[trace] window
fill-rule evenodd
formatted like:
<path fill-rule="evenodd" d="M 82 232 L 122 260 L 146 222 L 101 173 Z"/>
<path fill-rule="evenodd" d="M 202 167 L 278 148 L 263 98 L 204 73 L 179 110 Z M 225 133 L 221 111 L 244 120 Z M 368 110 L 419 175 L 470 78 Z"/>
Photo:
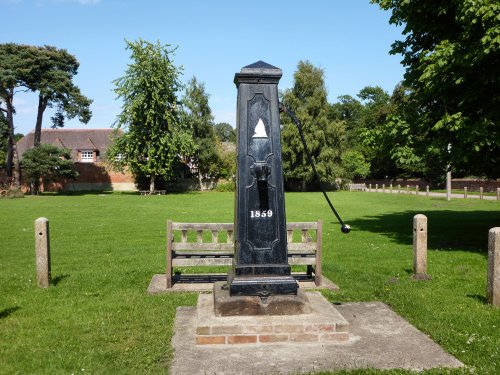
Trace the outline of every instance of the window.
<path fill-rule="evenodd" d="M 83 151 L 81 151 L 81 156 L 80 160 L 81 162 L 92 163 L 94 160 L 93 151 L 85 150 Z"/>

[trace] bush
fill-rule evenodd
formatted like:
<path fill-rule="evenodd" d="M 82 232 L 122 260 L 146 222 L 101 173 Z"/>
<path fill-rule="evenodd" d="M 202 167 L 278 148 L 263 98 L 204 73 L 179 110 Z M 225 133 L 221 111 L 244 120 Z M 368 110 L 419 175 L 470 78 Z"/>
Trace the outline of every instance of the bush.
<path fill-rule="evenodd" d="M 234 181 L 221 181 L 223 182 L 218 182 L 214 190 L 218 192 L 234 192 L 236 187 Z"/>
<path fill-rule="evenodd" d="M 10 189 L 8 190 L 1 190 L 0 193 L 0 199 L 3 198 L 10 198 L 8 199 L 15 198 L 24 198 L 24 193 L 19 189 Z"/>

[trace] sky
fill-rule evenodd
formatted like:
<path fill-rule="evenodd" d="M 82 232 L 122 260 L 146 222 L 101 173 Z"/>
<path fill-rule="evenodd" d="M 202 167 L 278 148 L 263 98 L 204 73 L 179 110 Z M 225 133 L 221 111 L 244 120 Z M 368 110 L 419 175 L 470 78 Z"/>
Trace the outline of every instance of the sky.
<path fill-rule="evenodd" d="M 324 71 L 329 102 L 335 102 L 340 94 L 355 96 L 365 86 L 380 86 L 390 93 L 403 78 L 404 70 L 400 63 L 401 56 L 389 54 L 391 43 L 401 38 L 401 28 L 389 24 L 389 14 L 367 0 L 255 0 L 249 1 L 224 0 L 0 0 L 1 27 L 0 43 L 10 42 L 33 45 L 49 45 L 65 49 L 76 57 L 81 64 L 74 81 L 85 95 L 94 101 L 91 106 L 93 117 L 86 126 L 76 120 L 68 121 L 65 128 L 110 128 L 120 112 L 122 103 L 116 97 L 112 81 L 123 76 L 130 61 L 130 51 L 125 49 L 125 40 L 133 41 L 140 38 L 152 42 L 159 41 L 177 48 L 173 57 L 173 64 L 183 67 L 182 83 L 186 83 L 194 76 L 205 85 L 215 122 L 236 123 L 236 88 L 233 82 L 234 75 L 243 67 L 261 60 L 282 69 L 283 76 L 279 84 L 280 91 L 292 87 L 294 73 L 300 60 L 307 60 Z M 37 95 L 19 92 L 15 95 L 14 104 L 17 112 L 14 119 L 16 132 L 26 134 L 34 128 L 36 117 Z M 52 114 L 48 108 L 44 116 L 44 127 L 50 127 Z"/>

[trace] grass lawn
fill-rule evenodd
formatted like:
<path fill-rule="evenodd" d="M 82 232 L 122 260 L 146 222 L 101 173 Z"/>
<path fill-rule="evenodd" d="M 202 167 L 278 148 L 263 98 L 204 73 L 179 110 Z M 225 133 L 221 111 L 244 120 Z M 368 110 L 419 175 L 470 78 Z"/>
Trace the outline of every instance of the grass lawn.
<path fill-rule="evenodd" d="M 23 199 L 0 199 L 0 374 L 140 374 L 165 373 L 172 358 L 171 338 L 176 306 L 195 305 L 197 295 L 193 293 L 148 296 L 145 291 L 153 274 L 165 272 L 165 223 L 167 218 L 189 222 L 231 222 L 233 218 L 233 193 L 209 193 L 144 196 L 123 194 L 27 197 Z M 320 193 L 290 193 L 286 195 L 287 221 L 324 221 L 323 266 L 324 274 L 341 288 L 340 292 L 324 292 L 331 301 L 383 301 L 478 374 L 495 374 L 500 367 L 500 310 L 485 304 L 488 229 L 500 225 L 500 203 L 495 201 L 461 200 L 448 201 L 411 195 L 368 194 L 342 192 L 330 194 L 343 218 L 353 229 L 350 235 L 342 234 Z M 53 286 L 45 290 L 36 288 L 34 245 L 34 219 L 44 216 L 50 219 Z M 412 282 L 412 217 L 419 212 L 428 216 L 429 228 L 428 270 L 432 281 Z M 404 371 L 386 372 L 369 373 L 405 373 Z M 439 370 L 426 373 L 443 373 Z"/>

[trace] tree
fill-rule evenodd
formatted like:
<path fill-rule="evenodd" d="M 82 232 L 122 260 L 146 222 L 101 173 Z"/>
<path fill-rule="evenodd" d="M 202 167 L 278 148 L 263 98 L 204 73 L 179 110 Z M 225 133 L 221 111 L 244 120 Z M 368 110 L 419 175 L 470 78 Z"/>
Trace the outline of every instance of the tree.
<path fill-rule="evenodd" d="M 202 180 L 204 176 L 218 177 L 220 168 L 221 156 L 221 147 L 214 130 L 213 119 L 208 100 L 209 96 L 205 91 L 204 84 L 197 81 L 195 76 L 188 82 L 182 102 L 183 106 L 183 120 L 192 131 L 195 149 L 192 160 L 197 166 L 200 186 L 202 186 Z"/>
<path fill-rule="evenodd" d="M 24 153 L 22 161 L 23 169 L 26 176 L 30 180 L 31 194 L 39 194 L 39 183 L 41 179 L 43 182 L 54 181 L 60 178 L 71 179 L 75 179 L 79 173 L 75 171 L 69 150 L 63 149 L 47 144 L 42 144 L 38 146 L 28 150 Z"/>
<path fill-rule="evenodd" d="M 64 116 L 71 118 L 78 116 L 82 122 L 88 122 L 91 115 L 89 108 L 91 101 L 82 95 L 79 89 L 72 83 L 72 77 L 77 73 L 78 63 L 75 58 L 64 50 L 49 46 L 41 47 L 9 43 L 0 45 L 0 104 L 4 104 L 4 107 L 0 106 L 0 110 L 5 113 L 9 131 L 7 158 L 7 174 L 14 177 L 14 186 L 20 188 L 20 167 L 15 138 L 14 116 L 15 112 L 14 97 L 17 90 L 39 92 L 39 101 L 34 141 L 35 146 L 40 143 L 40 139 L 43 114 L 47 106 L 57 105 L 58 109 L 53 119 L 54 127 L 64 125 Z"/>
<path fill-rule="evenodd" d="M 214 127 L 215 132 L 218 138 L 221 142 L 227 142 L 236 143 L 236 131 L 230 124 L 226 123 L 217 123 Z"/>
<path fill-rule="evenodd" d="M 5 113 L 7 122 L 8 132 L 8 144 L 6 169 L 8 178 L 13 178 L 14 188 L 19 189 L 21 185 L 20 166 L 19 156 L 14 138 L 15 133 L 14 120 L 15 109 L 13 101 L 16 89 L 23 88 L 29 91 L 36 80 L 38 72 L 36 68 L 36 48 L 28 46 L 10 43 L 6 44 L 0 44 L 0 110 Z"/>
<path fill-rule="evenodd" d="M 50 46 L 38 47 L 39 72 L 40 76 L 34 83 L 36 85 L 32 88 L 39 92 L 39 97 L 36 123 L 34 137 L 34 146 L 40 145 L 41 131 L 44 111 L 48 107 L 57 106 L 57 110 L 52 120 L 53 124 L 53 128 L 64 126 L 65 117 L 69 119 L 77 117 L 81 123 L 88 123 L 91 117 L 90 105 L 92 101 L 81 94 L 80 90 L 73 82 L 73 78 L 77 73 L 79 64 L 76 58 L 65 50 Z"/>
<path fill-rule="evenodd" d="M 499 132 L 500 116 L 500 42 L 500 5 L 497 0 L 424 0 L 417 2 L 402 0 L 371 0 L 386 10 L 392 10 L 391 23 L 404 26 L 405 39 L 394 42 L 390 53 L 403 55 L 402 63 L 406 69 L 404 85 L 412 90 L 412 99 L 419 110 L 419 121 L 410 125 L 413 133 L 417 134 L 423 153 L 438 159 L 443 168 L 450 164 L 461 173 L 500 177 L 500 136 Z M 450 153 L 446 152 L 451 145 Z M 422 154 L 425 159 L 431 159 Z"/>
<path fill-rule="evenodd" d="M 115 92 L 119 98 L 123 100 L 122 110 L 113 126 L 127 130 L 123 136 L 116 139 L 114 145 L 108 151 L 107 155 L 109 163 L 116 168 L 122 168 L 127 165 L 135 175 L 143 174 L 149 178 L 151 192 L 155 191 L 155 177 L 161 176 L 167 179 L 172 177 L 175 167 L 180 159 L 180 155 L 188 155 L 192 153 L 193 147 L 192 137 L 188 125 L 180 121 L 180 104 L 177 98 L 177 93 L 181 86 L 179 79 L 181 70 L 172 63 L 170 57 L 176 50 L 170 50 L 168 45 L 161 45 L 159 41 L 155 44 L 140 39 L 134 42 L 126 41 L 127 49 L 131 50 L 132 63 L 128 67 L 124 76 L 115 80 Z"/>
<path fill-rule="evenodd" d="M 336 178 L 341 176 L 341 158 L 345 125 L 344 121 L 328 119 L 328 110 L 327 93 L 324 82 L 324 72 L 307 61 L 299 61 L 297 70 L 294 74 L 294 87 L 285 91 L 282 96 L 282 103 L 293 110 L 302 124 L 304 135 L 309 150 L 315 162 L 321 181 L 332 182 Z M 285 179 L 302 181 L 303 185 L 314 180 L 314 175 L 306 157 L 297 128 L 288 116 L 282 114 L 281 121 L 283 125 L 282 132 L 282 153 Z"/>
<path fill-rule="evenodd" d="M 7 121 L 3 112 L 1 110 L 0 113 L 0 166 L 3 166 L 6 161 L 8 149 L 9 130 Z"/>

